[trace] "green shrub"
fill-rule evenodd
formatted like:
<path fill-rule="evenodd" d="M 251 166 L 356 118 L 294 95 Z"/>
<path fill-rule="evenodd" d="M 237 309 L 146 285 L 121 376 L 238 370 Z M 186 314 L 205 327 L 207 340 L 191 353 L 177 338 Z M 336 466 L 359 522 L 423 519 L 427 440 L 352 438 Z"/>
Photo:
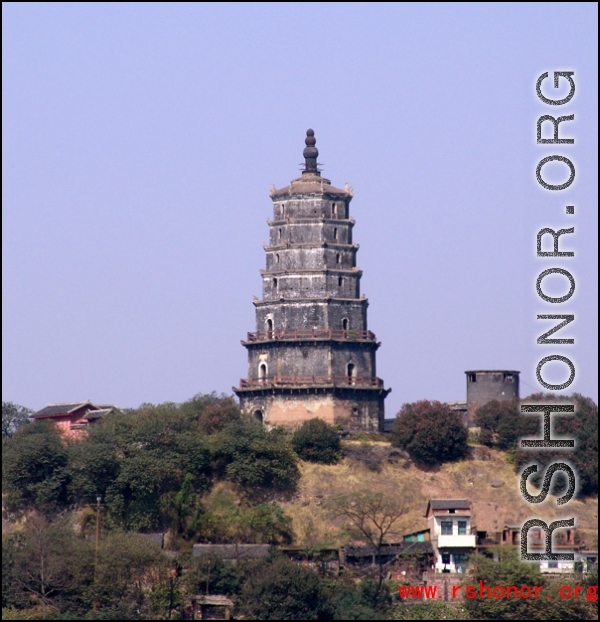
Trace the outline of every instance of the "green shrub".
<path fill-rule="evenodd" d="M 522 449 L 518 447 L 516 453 L 515 468 L 518 472 L 528 465 L 538 462 L 538 473 L 531 476 L 530 481 L 539 486 L 547 467 L 553 462 L 567 458 L 576 470 L 580 495 L 598 495 L 598 405 L 590 398 L 574 392 L 571 396 L 537 393 L 521 401 L 525 404 L 547 403 L 568 404 L 575 404 L 575 414 L 552 415 L 553 431 L 552 435 L 556 438 L 574 438 L 576 441 L 574 450 Z M 541 414 L 520 415 L 524 419 L 532 420 L 529 425 L 533 425 L 533 437 L 542 438 L 543 418 Z M 556 483 L 552 483 L 551 494 L 557 494 L 566 487 L 566 478 L 556 478 Z"/>
<path fill-rule="evenodd" d="M 535 434 L 539 426 L 538 422 L 534 418 L 521 415 L 518 400 L 501 402 L 493 400 L 478 409 L 475 414 L 475 423 L 480 429 L 480 442 L 485 445 L 505 450 L 516 447 L 520 436 Z"/>
<path fill-rule="evenodd" d="M 327 597 L 317 574 L 312 571 L 299 566 L 281 556 L 276 556 L 271 560 L 267 560 L 267 563 L 257 564 L 253 573 L 248 574 L 242 589 L 241 607 L 243 616 L 247 619 L 274 620 L 308 620 L 331 619 Z"/>
<path fill-rule="evenodd" d="M 391 441 L 392 445 L 406 450 L 415 462 L 426 464 L 436 464 L 460 459 L 466 455 L 468 434 L 467 429 L 461 421 L 459 414 L 451 409 L 449 405 L 435 401 L 422 400 L 417 402 L 404 404 L 396 418 L 391 435 Z"/>
<path fill-rule="evenodd" d="M 46 421 L 37 421 L 21 428 L 12 437 L 5 440 L 2 447 L 2 471 L 4 499 L 3 503 L 8 511 L 21 512 L 32 507 L 47 514 L 57 513 L 67 505 L 67 489 L 68 477 L 67 473 L 68 451 L 54 425 Z"/>
<path fill-rule="evenodd" d="M 278 429 L 267 431 L 261 424 L 249 419 L 243 419 L 235 423 L 229 425 L 211 438 L 213 467 L 217 475 L 235 484 L 246 497 L 258 501 L 264 501 L 276 494 L 290 494 L 295 492 L 300 475 L 297 463 L 297 457 L 291 448 L 284 430 Z"/>
<path fill-rule="evenodd" d="M 341 454 L 341 443 L 339 435 L 333 426 L 318 418 L 314 418 L 303 423 L 301 427 L 292 435 L 292 447 L 301 459 L 306 461 L 327 464 L 333 464 L 339 461 Z"/>

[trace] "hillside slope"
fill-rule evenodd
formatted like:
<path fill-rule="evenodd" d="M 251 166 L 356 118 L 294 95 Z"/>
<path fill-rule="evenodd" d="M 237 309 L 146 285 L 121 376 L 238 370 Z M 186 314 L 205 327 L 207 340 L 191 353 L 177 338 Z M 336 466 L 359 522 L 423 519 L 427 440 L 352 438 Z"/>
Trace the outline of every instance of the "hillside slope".
<path fill-rule="evenodd" d="M 505 522 L 519 523 L 528 518 L 541 517 L 550 520 L 575 517 L 578 540 L 583 541 L 590 547 L 597 547 L 598 499 L 573 500 L 564 508 L 556 507 L 555 498 L 550 495 L 543 504 L 530 505 L 522 498 L 519 488 L 519 480 L 505 453 L 485 448 L 474 453 L 484 458 L 474 458 L 425 470 L 418 468 L 385 443 L 355 444 L 351 456 L 334 465 L 323 465 L 302 462 L 299 491 L 293 501 L 282 504 L 286 513 L 292 519 L 297 544 L 305 546 L 320 544 L 340 544 L 348 539 L 341 521 L 332 518 L 326 501 L 337 494 L 366 490 L 392 495 L 401 494 L 406 501 L 408 509 L 387 541 L 400 539 L 402 534 L 426 528 L 427 524 L 423 516 L 428 498 L 468 498 L 473 504 L 473 524 L 480 530 L 491 532 L 501 531 Z"/>

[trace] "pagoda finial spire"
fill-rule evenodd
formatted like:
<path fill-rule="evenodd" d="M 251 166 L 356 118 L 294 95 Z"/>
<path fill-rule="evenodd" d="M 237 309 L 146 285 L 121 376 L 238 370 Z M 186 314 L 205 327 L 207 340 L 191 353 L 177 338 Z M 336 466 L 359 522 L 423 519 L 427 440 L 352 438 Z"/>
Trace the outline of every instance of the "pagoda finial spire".
<path fill-rule="evenodd" d="M 318 150 L 315 146 L 316 140 L 314 136 L 314 131 L 311 129 L 307 129 L 305 141 L 306 146 L 303 151 L 303 155 L 305 159 L 305 168 L 302 174 L 307 174 L 307 173 L 319 175 L 317 164 L 317 159 L 319 154 Z"/>

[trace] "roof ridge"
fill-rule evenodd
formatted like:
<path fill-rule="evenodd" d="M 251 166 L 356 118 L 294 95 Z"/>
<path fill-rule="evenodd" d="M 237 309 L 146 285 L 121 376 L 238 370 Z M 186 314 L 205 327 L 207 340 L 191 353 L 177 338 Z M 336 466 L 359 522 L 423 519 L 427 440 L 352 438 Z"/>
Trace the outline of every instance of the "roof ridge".
<path fill-rule="evenodd" d="M 90 400 L 78 400 L 80 401 L 62 402 L 50 402 L 45 406 L 67 406 L 70 404 L 91 404 Z"/>

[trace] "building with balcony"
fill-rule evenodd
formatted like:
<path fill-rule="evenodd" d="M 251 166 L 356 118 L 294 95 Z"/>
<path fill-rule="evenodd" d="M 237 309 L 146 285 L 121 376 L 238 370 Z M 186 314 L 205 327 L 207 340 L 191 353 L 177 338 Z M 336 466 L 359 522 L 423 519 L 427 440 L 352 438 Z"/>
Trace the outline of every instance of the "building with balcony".
<path fill-rule="evenodd" d="M 301 176 L 282 189 L 272 188 L 273 219 L 268 221 L 271 241 L 265 247 L 267 268 L 261 271 L 263 284 L 262 299 L 255 299 L 256 329 L 241 343 L 248 351 L 248 376 L 233 388 L 239 399 L 242 411 L 268 426 L 296 427 L 309 419 L 317 417 L 350 430 L 383 431 L 384 401 L 389 391 L 376 373 L 376 352 L 380 344 L 367 325 L 367 299 L 360 292 L 361 271 L 355 263 L 359 246 L 353 240 L 354 219 L 349 214 L 353 191 L 347 184 L 344 189 L 337 188 L 321 175 L 317 162 L 318 152 L 313 131 L 308 129 L 303 153 L 305 162 Z"/>
<path fill-rule="evenodd" d="M 430 499 L 425 514 L 429 526 L 430 536 L 434 554 L 434 568 L 435 572 L 454 573 L 465 572 L 469 555 L 476 549 L 476 535 L 472 533 L 471 516 L 471 504 L 468 500 L 462 499 L 445 500 L 441 499 Z"/>

